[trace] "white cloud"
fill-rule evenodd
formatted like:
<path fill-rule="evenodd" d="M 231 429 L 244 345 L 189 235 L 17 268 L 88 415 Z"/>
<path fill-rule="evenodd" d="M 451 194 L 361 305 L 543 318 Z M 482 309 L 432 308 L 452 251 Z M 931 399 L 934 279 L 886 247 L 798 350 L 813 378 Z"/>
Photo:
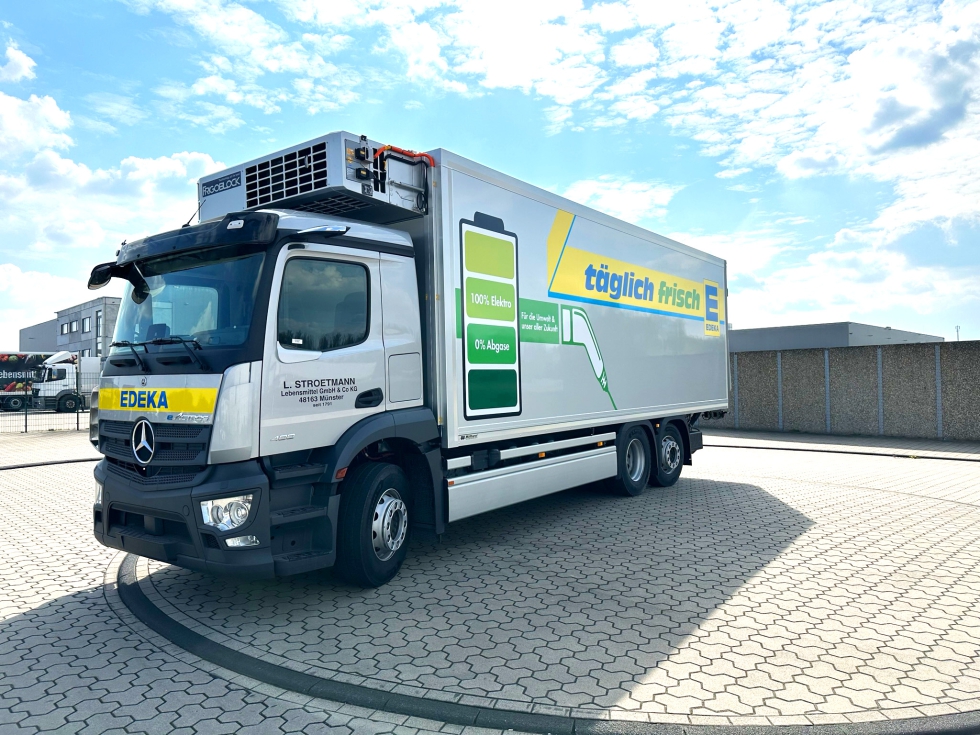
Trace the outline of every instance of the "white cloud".
<path fill-rule="evenodd" d="M 970 276 L 943 268 L 915 266 L 902 254 L 872 248 L 858 248 L 842 252 L 827 250 L 812 254 L 806 260 L 758 279 L 753 285 L 733 290 L 730 297 L 729 317 L 738 327 L 773 326 L 813 322 L 873 319 L 872 315 L 906 310 L 920 314 L 936 314 L 953 304 L 964 305 L 979 302 L 974 275 Z"/>
<path fill-rule="evenodd" d="M 659 51 L 649 34 L 638 34 L 612 47 L 611 58 L 616 65 L 629 67 L 640 66 L 646 66 L 655 63 L 659 56 Z"/>
<path fill-rule="evenodd" d="M 85 99 L 94 111 L 103 118 L 107 118 L 114 123 L 121 125 L 133 125 L 142 121 L 147 115 L 146 111 L 137 105 L 135 100 L 130 97 L 114 93 L 103 92 L 88 94 Z"/>
<path fill-rule="evenodd" d="M 87 276 L 69 277 L 57 276 L 43 271 L 23 270 L 12 263 L 0 263 L 0 351 L 17 351 L 19 347 L 19 330 L 24 327 L 55 318 L 55 311 L 93 298 L 94 294 L 86 288 Z M 115 289 L 108 288 L 96 295 L 118 295 Z"/>
<path fill-rule="evenodd" d="M 0 66 L 0 82 L 17 82 L 22 80 L 35 78 L 35 73 L 33 70 L 36 65 L 36 62 L 18 49 L 17 45 L 11 44 L 6 49 L 5 54 L 7 61 L 3 66 Z"/>
<path fill-rule="evenodd" d="M 728 265 L 728 283 L 735 285 L 746 279 L 753 280 L 772 268 L 773 262 L 782 254 L 791 250 L 795 244 L 795 239 L 790 235 L 780 230 L 770 228 L 744 231 L 728 234 L 704 234 L 681 232 L 675 232 L 668 235 L 670 238 L 725 259 Z"/>
<path fill-rule="evenodd" d="M 0 93 L 0 148 L 4 153 L 4 158 L 14 158 L 26 153 L 32 153 L 44 148 L 64 149 L 72 145 L 72 140 L 65 131 L 72 125 L 69 113 L 61 109 L 52 97 L 31 95 L 27 100 Z"/>
<path fill-rule="evenodd" d="M 77 259 L 88 265 L 111 258 L 117 245 L 123 240 L 178 227 L 192 215 L 196 206 L 195 180 L 201 176 L 222 166 L 206 154 L 185 152 L 156 158 L 127 157 L 116 167 L 94 170 L 50 150 L 39 152 L 20 172 L 0 174 L 0 218 L 8 232 L 17 232 L 37 258 L 62 262 Z"/>
<path fill-rule="evenodd" d="M 667 212 L 667 206 L 673 197 L 682 187 L 656 182 L 640 182 L 621 177 L 603 176 L 596 179 L 582 180 L 574 183 L 562 193 L 568 198 L 616 217 L 634 223 L 645 220 L 663 218 Z"/>
<path fill-rule="evenodd" d="M 718 178 L 732 178 L 740 176 L 751 171 L 751 169 L 746 167 L 733 169 L 726 169 L 714 174 Z"/>

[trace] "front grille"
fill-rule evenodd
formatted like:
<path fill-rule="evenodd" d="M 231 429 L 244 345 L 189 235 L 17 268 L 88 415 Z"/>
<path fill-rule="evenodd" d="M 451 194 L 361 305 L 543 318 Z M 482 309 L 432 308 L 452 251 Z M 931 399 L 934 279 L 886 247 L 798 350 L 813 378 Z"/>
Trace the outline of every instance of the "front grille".
<path fill-rule="evenodd" d="M 197 464 L 205 464 L 211 427 L 207 425 L 152 424 L 156 443 L 156 450 L 149 466 L 153 467 L 160 463 L 173 463 L 177 462 Z M 108 457 L 127 463 L 132 463 L 133 459 L 131 440 L 134 423 L 123 421 L 102 421 L 100 428 L 100 451 Z"/>
<path fill-rule="evenodd" d="M 156 437 L 162 439 L 176 439 L 189 440 L 198 439 L 201 435 L 207 431 L 207 426 L 191 425 L 165 424 L 152 424 Z"/>
<path fill-rule="evenodd" d="M 302 203 L 292 208 L 299 211 L 326 215 L 339 216 L 371 206 L 370 202 L 360 200 L 342 193 L 335 193 L 318 200 Z"/>
<path fill-rule="evenodd" d="M 260 162 L 245 169 L 246 181 L 246 206 L 251 208 L 303 193 L 327 187 L 326 142 L 321 142 L 314 145 Z"/>
<path fill-rule="evenodd" d="M 164 423 L 152 423 L 155 437 L 161 439 L 190 441 L 196 439 L 204 441 L 210 426 L 203 425 Z M 104 420 L 101 425 L 101 432 L 106 435 L 129 438 L 131 437 L 135 422 Z"/>
<path fill-rule="evenodd" d="M 142 468 L 135 464 L 114 459 L 109 457 L 106 464 L 109 472 L 135 484 L 146 486 L 155 486 L 175 484 L 188 484 L 193 482 L 199 473 L 207 468 L 199 466 L 167 466 Z"/>
<path fill-rule="evenodd" d="M 103 433 L 115 435 L 130 436 L 133 428 L 134 422 L 114 421 L 107 421 L 102 421 L 102 427 Z"/>

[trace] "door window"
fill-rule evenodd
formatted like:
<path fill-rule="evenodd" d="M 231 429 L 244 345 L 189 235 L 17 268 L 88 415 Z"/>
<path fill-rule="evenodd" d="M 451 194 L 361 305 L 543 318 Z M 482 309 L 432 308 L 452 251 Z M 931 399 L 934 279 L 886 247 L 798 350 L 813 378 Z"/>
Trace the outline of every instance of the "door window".
<path fill-rule="evenodd" d="M 279 303 L 277 332 L 279 344 L 286 349 L 324 352 L 361 343 L 367 340 L 369 307 L 367 268 L 359 264 L 307 258 L 293 258 L 286 263 Z"/>

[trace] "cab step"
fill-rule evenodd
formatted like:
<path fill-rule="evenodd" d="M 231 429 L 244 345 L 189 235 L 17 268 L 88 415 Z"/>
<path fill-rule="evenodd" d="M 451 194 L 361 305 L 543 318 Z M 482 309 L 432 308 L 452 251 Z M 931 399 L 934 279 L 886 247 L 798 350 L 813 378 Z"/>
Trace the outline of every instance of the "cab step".
<path fill-rule="evenodd" d="M 315 478 L 323 474 L 326 468 L 325 464 L 315 463 L 301 463 L 271 468 L 273 483 L 279 483 L 285 481 L 289 481 L 304 480 L 311 483 Z"/>
<path fill-rule="evenodd" d="M 333 566 L 336 556 L 335 551 L 306 551 L 277 555 L 273 557 L 276 576 L 283 576 L 308 572 Z"/>
<path fill-rule="evenodd" d="M 294 523 L 322 517 L 326 516 L 328 510 L 326 506 L 304 506 L 300 507 L 296 507 L 270 513 L 270 522 L 272 526 Z"/>

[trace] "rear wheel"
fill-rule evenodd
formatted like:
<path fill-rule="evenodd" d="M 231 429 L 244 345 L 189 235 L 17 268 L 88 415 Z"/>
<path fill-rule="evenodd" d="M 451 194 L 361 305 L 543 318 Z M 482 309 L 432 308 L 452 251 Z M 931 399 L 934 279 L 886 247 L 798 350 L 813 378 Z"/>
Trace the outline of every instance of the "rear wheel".
<path fill-rule="evenodd" d="M 621 433 L 617 440 L 617 453 L 618 471 L 617 475 L 611 482 L 612 489 L 619 494 L 630 496 L 640 495 L 648 484 L 652 466 L 650 445 L 647 433 L 641 426 L 634 426 Z"/>
<path fill-rule="evenodd" d="M 338 522 L 336 571 L 348 582 L 363 587 L 378 587 L 392 579 L 400 568 L 407 554 L 409 531 L 410 486 L 404 472 L 396 465 L 380 463 L 366 463 L 349 472 L 342 488 Z"/>
<path fill-rule="evenodd" d="M 4 405 L 4 410 L 11 411 L 19 411 L 23 409 L 25 401 L 22 397 L 9 397 Z"/>
<path fill-rule="evenodd" d="M 652 477 L 654 484 L 663 487 L 669 487 L 676 483 L 681 474 L 684 458 L 684 444 L 679 430 L 673 424 L 668 424 L 661 432 L 658 449 L 658 470 Z"/>
<path fill-rule="evenodd" d="M 75 412 L 78 410 L 79 402 L 77 397 L 73 396 L 65 396 L 59 401 L 57 410 L 61 412 Z"/>

